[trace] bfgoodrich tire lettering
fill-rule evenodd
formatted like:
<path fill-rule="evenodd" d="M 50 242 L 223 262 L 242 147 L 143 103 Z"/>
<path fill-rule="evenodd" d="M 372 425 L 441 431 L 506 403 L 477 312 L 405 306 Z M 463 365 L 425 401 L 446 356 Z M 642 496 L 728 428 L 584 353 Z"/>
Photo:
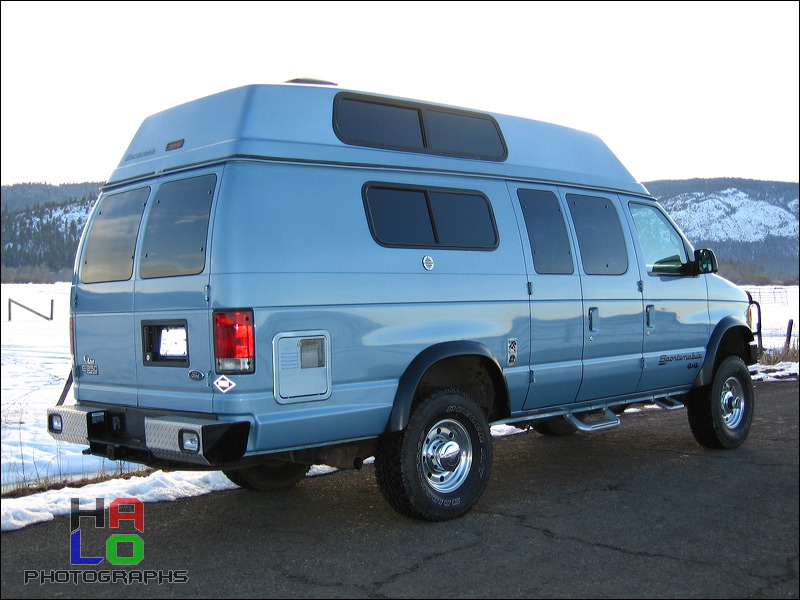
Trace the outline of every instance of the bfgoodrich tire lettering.
<path fill-rule="evenodd" d="M 490 431 L 483 412 L 467 394 L 459 390 L 440 390 L 428 397 L 416 407 L 405 431 L 385 435 L 379 441 L 375 460 L 376 475 L 380 489 L 391 506 L 403 515 L 431 521 L 440 521 L 459 517 L 471 509 L 482 494 L 490 474 L 492 457 L 492 443 Z"/>
<path fill-rule="evenodd" d="M 717 368 L 711 385 L 690 393 L 687 409 L 690 427 L 697 442 L 706 447 L 720 449 L 732 449 L 741 445 L 748 435 L 754 413 L 754 391 L 751 378 L 746 365 L 739 356 L 732 356 L 725 359 Z"/>

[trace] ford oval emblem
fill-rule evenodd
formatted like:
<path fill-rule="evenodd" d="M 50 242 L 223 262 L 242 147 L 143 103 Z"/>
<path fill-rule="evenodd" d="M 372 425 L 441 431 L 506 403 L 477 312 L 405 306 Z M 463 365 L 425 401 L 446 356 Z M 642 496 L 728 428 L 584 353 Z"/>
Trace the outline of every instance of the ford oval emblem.
<path fill-rule="evenodd" d="M 430 271 L 434 268 L 434 263 L 435 265 L 433 258 L 429 256 L 425 256 L 422 260 L 423 267 L 427 270 Z"/>
<path fill-rule="evenodd" d="M 201 381 L 205 378 L 205 374 L 197 370 L 193 370 L 188 373 L 189 378 L 194 381 Z"/>

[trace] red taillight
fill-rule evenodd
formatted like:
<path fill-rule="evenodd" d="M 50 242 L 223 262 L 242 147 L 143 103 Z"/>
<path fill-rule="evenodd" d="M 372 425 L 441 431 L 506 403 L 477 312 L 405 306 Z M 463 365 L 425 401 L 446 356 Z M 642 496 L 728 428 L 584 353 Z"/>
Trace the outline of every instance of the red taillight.
<path fill-rule="evenodd" d="M 217 373 L 253 373 L 255 353 L 253 316 L 253 310 L 239 310 L 235 311 L 214 311 L 214 340 L 216 369 Z"/>

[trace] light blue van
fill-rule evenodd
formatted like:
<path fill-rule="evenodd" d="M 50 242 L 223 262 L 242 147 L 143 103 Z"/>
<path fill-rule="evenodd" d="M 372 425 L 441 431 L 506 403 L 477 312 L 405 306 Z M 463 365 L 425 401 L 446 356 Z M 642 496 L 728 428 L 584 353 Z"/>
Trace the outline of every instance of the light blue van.
<path fill-rule="evenodd" d="M 54 438 L 88 446 L 92 454 L 166 468 L 218 469 L 242 487 L 264 490 L 293 486 L 314 463 L 357 468 L 372 455 L 380 489 L 393 508 L 405 515 L 433 521 L 460 517 L 476 503 L 489 479 L 492 461 L 490 424 L 509 423 L 551 435 L 599 431 L 618 425 L 620 410 L 631 403 L 654 402 L 670 410 L 686 406 L 692 433 L 702 446 L 733 449 L 746 439 L 753 415 L 754 392 L 747 366 L 757 360 L 748 295 L 717 275 L 713 252 L 694 249 L 662 209 L 597 136 L 526 119 L 342 90 L 330 85 L 249 85 L 194 101 L 147 117 L 106 184 L 86 227 L 77 256 L 71 296 L 75 405 L 49 409 L 48 430 Z"/>

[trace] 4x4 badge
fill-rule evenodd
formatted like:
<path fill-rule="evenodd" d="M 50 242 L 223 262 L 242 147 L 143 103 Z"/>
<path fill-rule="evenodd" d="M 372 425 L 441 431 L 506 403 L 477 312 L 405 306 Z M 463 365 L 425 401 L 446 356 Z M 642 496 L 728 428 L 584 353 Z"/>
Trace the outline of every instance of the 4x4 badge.
<path fill-rule="evenodd" d="M 226 393 L 232 389 L 236 386 L 235 382 L 234 382 L 223 375 L 218 378 L 214 382 L 215 387 L 222 393 Z"/>

